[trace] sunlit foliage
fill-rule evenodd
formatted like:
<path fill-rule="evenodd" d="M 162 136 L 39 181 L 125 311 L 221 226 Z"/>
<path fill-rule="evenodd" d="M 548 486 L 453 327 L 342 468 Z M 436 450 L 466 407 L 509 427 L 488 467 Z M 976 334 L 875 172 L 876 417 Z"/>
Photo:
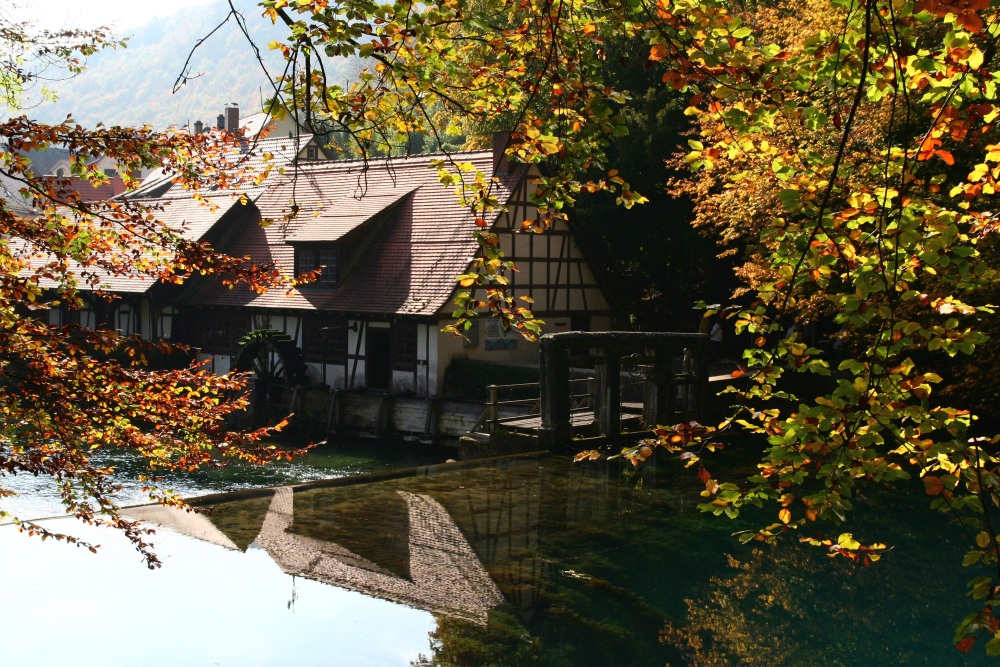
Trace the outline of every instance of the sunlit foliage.
<path fill-rule="evenodd" d="M 987 651 L 1000 654 L 1000 633 L 992 610 L 1000 583 L 996 522 L 1000 496 L 999 437 L 979 427 L 969 404 L 944 402 L 935 390 L 985 344 L 998 277 L 993 255 L 980 251 L 996 232 L 994 205 L 1000 158 L 994 123 L 997 117 L 996 48 L 1000 25 L 987 0 L 841 0 L 759 3 L 670 0 L 584 3 L 572 0 L 376 4 L 368 0 L 338 2 L 266 0 L 265 15 L 290 27 L 290 40 L 280 46 L 296 67 L 284 81 L 286 101 L 354 136 L 359 146 L 379 146 L 420 128 L 424 105 L 437 102 L 454 115 L 513 130 L 506 154 L 517 162 L 543 165 L 534 187 L 538 218 L 523 221 L 524 232 L 542 231 L 584 192 L 612 188 L 626 207 L 644 200 L 628 186 L 627 164 L 607 164 L 605 148 L 622 131 L 629 94 L 610 85 L 603 69 L 609 43 L 615 40 L 644 40 L 648 69 L 662 84 L 689 96 L 688 114 L 698 127 L 683 160 L 694 173 L 693 181 L 673 186 L 695 197 L 700 227 L 750 251 L 743 259 L 747 306 L 728 311 L 736 332 L 749 338 L 740 386 L 729 391 L 735 411 L 722 430 L 742 427 L 769 440 L 758 473 L 742 484 L 717 484 L 701 455 L 709 432 L 675 443 L 672 429 L 633 450 L 638 459 L 662 444 L 674 450 L 705 477 L 705 509 L 734 516 L 746 505 L 773 505 L 776 521 L 745 538 L 768 540 L 821 518 L 844 521 L 858 486 L 921 477 L 933 506 L 963 522 L 973 537 L 966 563 L 990 566 L 971 586 L 979 609 L 963 622 L 955 642 L 966 651 L 975 637 L 987 637 Z M 484 254 L 476 276 L 462 276 L 469 287 L 486 289 L 486 299 L 467 293 L 457 315 L 488 309 L 523 331 L 526 321 L 496 277 L 512 267 L 491 251 L 491 235 L 479 232 Z M 355 86 L 329 85 L 318 66 L 321 55 L 361 55 L 371 63 Z M 790 319 L 813 321 L 831 319 L 842 353 L 782 334 Z M 448 177 L 469 185 L 462 193 L 477 212 L 495 209 L 488 178 L 451 170 Z M 846 533 L 828 538 L 847 556 L 872 559 L 879 546 L 859 544 Z M 579 175 L 596 168 L 607 177 L 585 182 Z"/>
<path fill-rule="evenodd" d="M 86 202 L 77 188 L 107 182 L 108 176 L 93 165 L 95 156 L 110 157 L 127 185 L 136 186 L 135 171 L 160 168 L 209 207 L 200 190 L 228 191 L 239 206 L 241 185 L 258 181 L 262 175 L 248 172 L 236 138 L 221 132 L 193 136 L 183 132 L 156 133 L 147 128 L 82 128 L 70 119 L 55 125 L 41 124 L 21 115 L 0 122 L 0 176 L 5 196 L 0 202 L 0 519 L 13 520 L 23 532 L 77 542 L 76 538 L 4 511 L 4 499 L 14 493 L 3 484 L 10 475 L 43 476 L 58 488 L 66 513 L 86 522 L 113 526 L 128 535 L 151 568 L 159 563 L 147 540 L 150 530 L 121 516 L 116 505 L 111 450 L 146 461 L 145 481 L 150 500 L 181 506 L 184 500 L 156 483 L 161 472 L 222 465 L 228 458 L 262 462 L 284 455 L 260 441 L 268 431 L 245 433 L 229 430 L 229 416 L 246 406 L 245 375 L 218 376 L 197 365 L 177 370 L 160 370 L 148 361 L 174 356 L 179 348 L 165 342 L 124 335 L 113 327 L 81 316 L 87 307 L 114 308 L 120 299 L 109 286 L 111 282 L 181 284 L 191 277 L 204 275 L 259 290 L 291 284 L 272 266 L 252 266 L 190 238 L 155 202 L 127 196 L 104 202 Z M 78 71 L 84 57 L 110 42 L 104 30 L 37 34 L 27 25 L 0 23 L 0 52 L 17 54 L 0 62 L 7 104 L 16 106 L 23 91 L 37 82 L 38 70 L 21 64 L 41 62 L 69 73 Z M 50 148 L 68 150 L 71 175 L 48 177 L 34 170 L 29 154 Z"/>

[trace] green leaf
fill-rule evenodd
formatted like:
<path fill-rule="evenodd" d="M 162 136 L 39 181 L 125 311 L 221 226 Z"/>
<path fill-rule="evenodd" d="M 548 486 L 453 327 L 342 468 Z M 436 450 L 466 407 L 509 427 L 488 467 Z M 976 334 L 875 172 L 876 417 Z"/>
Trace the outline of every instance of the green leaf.
<path fill-rule="evenodd" d="M 779 192 L 778 196 L 784 208 L 789 211 L 797 209 L 800 204 L 800 198 L 801 194 L 799 190 L 793 189 L 786 189 Z"/>

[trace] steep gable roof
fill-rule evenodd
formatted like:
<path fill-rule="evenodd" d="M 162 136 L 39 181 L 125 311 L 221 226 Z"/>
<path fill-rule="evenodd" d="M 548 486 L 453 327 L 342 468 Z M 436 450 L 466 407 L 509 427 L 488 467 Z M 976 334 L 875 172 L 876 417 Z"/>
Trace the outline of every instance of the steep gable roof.
<path fill-rule="evenodd" d="M 379 214 L 388 216 L 377 237 L 365 252 L 356 269 L 335 289 L 307 285 L 288 294 L 272 291 L 262 295 L 210 285 L 186 295 L 184 302 L 193 305 L 246 306 L 281 309 L 323 310 L 332 312 L 434 316 L 446 305 L 455 287 L 455 277 L 466 271 L 478 248 L 473 236 L 476 216 L 458 202 L 454 189 L 442 185 L 435 170 L 429 167 L 429 155 L 372 162 L 367 168 L 362 162 L 330 162 L 302 165 L 269 184 L 256 203 L 263 219 L 273 221 L 264 228 L 245 222 L 232 246 L 222 249 L 234 256 L 249 256 L 254 261 L 275 260 L 289 275 L 294 271 L 295 243 L 337 240 Z M 490 150 L 453 155 L 455 161 L 470 162 L 485 173 L 491 172 L 493 156 Z M 506 201 L 523 170 L 499 179 L 493 186 L 498 200 Z M 299 207 L 292 217 L 293 202 Z"/>
<path fill-rule="evenodd" d="M 245 215 L 256 220 L 256 211 L 251 212 L 243 206 L 252 207 L 252 204 L 245 204 L 239 199 L 227 194 L 214 197 L 206 197 L 203 202 L 188 196 L 176 196 L 157 199 L 144 200 L 143 204 L 150 207 L 150 214 L 187 240 L 201 241 L 217 222 L 224 219 L 234 221 Z M 127 262 L 123 263 L 121 272 L 112 272 L 100 266 L 84 266 L 72 260 L 69 265 L 70 272 L 80 280 L 82 289 L 100 289 L 111 292 L 140 294 L 145 292 L 160 281 L 151 276 L 139 274 L 129 270 Z M 52 261 L 53 257 L 48 253 L 20 239 L 10 242 L 20 255 L 28 257 L 31 267 L 37 269 Z M 46 288 L 55 287 L 55 282 L 44 278 L 40 284 Z M 153 255 L 147 251 L 138 256 L 149 259 Z"/>
<path fill-rule="evenodd" d="M 319 200 L 310 204 L 301 205 L 297 213 L 297 217 L 310 216 L 308 222 L 298 225 L 286 234 L 286 242 L 331 242 L 338 241 L 382 212 L 393 207 L 417 188 L 367 194 L 363 198 L 345 197 L 330 201 Z"/>

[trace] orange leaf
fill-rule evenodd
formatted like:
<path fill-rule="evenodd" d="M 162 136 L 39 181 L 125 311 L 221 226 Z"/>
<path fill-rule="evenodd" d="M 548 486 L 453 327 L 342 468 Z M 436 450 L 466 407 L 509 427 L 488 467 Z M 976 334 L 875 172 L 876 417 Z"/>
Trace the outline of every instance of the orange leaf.
<path fill-rule="evenodd" d="M 940 478 L 931 476 L 925 476 L 923 479 L 925 486 L 926 493 L 930 495 L 940 495 L 944 488 Z"/>
<path fill-rule="evenodd" d="M 663 43 L 659 43 L 652 46 L 648 59 L 651 61 L 659 61 L 664 59 L 669 54 L 669 50 L 667 45 Z"/>
<path fill-rule="evenodd" d="M 787 508 L 779 511 L 778 516 L 782 523 L 786 524 L 790 523 L 791 519 L 791 512 Z"/>
<path fill-rule="evenodd" d="M 951 166 L 955 164 L 955 160 L 952 154 L 945 150 L 936 150 L 935 154 L 943 160 L 947 165 Z"/>
<path fill-rule="evenodd" d="M 967 11 L 960 14 L 957 19 L 958 23 L 971 33 L 976 34 L 982 32 L 984 26 L 984 22 L 978 15 L 971 11 Z"/>

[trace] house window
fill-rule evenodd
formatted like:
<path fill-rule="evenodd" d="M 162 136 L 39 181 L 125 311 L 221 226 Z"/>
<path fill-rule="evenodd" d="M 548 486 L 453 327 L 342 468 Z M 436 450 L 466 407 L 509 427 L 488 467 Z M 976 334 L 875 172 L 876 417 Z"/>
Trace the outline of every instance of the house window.
<path fill-rule="evenodd" d="M 107 168 L 103 170 L 104 175 L 110 178 L 114 177 L 117 173 L 115 169 L 111 168 Z"/>
<path fill-rule="evenodd" d="M 201 353 L 233 355 L 237 350 L 240 341 L 250 330 L 250 315 L 235 313 L 200 310 L 186 311 L 184 319 L 184 342 L 200 349 Z"/>
<path fill-rule="evenodd" d="M 100 327 L 103 323 L 93 305 L 84 300 L 82 308 L 78 309 L 71 309 L 63 305 L 62 309 L 63 313 L 62 324 L 74 324 L 86 329 L 95 329 Z"/>
<path fill-rule="evenodd" d="M 135 326 L 134 312 L 131 306 L 127 304 L 121 304 L 117 309 L 115 327 L 122 335 L 131 335 L 138 332 Z"/>
<path fill-rule="evenodd" d="M 303 354 L 307 362 L 328 363 L 341 363 L 346 362 L 348 347 L 347 321 L 343 318 L 330 315 L 312 315 L 304 317 L 303 324 Z"/>
<path fill-rule="evenodd" d="M 338 254 L 336 245 L 328 244 L 326 245 L 314 245 L 300 246 L 296 248 L 296 274 L 300 275 L 304 273 L 320 270 L 321 272 L 315 281 L 306 285 L 331 287 L 336 286 L 338 277 L 337 264 Z"/>
<path fill-rule="evenodd" d="M 392 327 L 393 335 L 393 368 L 397 370 L 410 371 L 415 370 L 417 363 L 417 350 L 418 344 L 417 323 L 410 321 L 396 322 Z"/>
<path fill-rule="evenodd" d="M 317 148 L 311 146 L 306 148 L 306 158 L 309 160 L 316 160 L 318 156 Z"/>
<path fill-rule="evenodd" d="M 167 306 L 160 311 L 158 327 L 158 334 L 160 338 L 167 340 L 172 340 L 174 333 L 174 325 L 178 320 L 177 309 L 171 306 Z"/>

